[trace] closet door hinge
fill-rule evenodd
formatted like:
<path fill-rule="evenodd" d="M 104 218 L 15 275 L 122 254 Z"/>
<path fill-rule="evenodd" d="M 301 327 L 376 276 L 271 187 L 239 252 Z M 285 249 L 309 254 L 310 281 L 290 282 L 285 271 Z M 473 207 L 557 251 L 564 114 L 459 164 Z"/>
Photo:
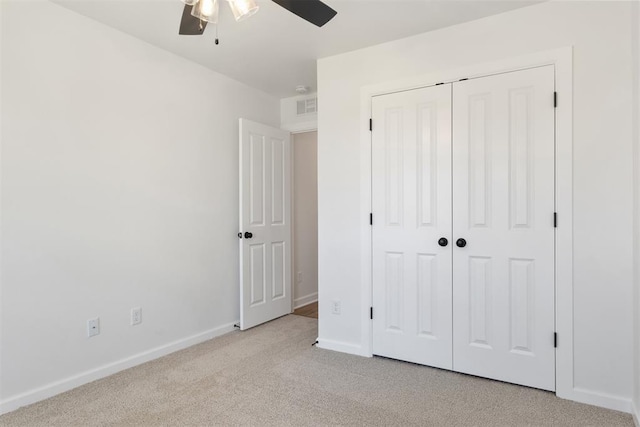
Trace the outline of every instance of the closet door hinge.
<path fill-rule="evenodd" d="M 558 339 L 557 338 L 557 332 L 554 332 L 554 348 L 557 348 Z"/>
<path fill-rule="evenodd" d="M 369 130 L 372 131 L 372 118 L 370 118 L 369 123 Z"/>
<path fill-rule="evenodd" d="M 370 225 L 373 225 L 373 215 L 374 214 L 370 213 L 369 218 Z"/>
<path fill-rule="evenodd" d="M 557 228 L 557 222 L 558 224 L 557 217 L 557 212 L 554 212 L 553 217 L 553 224 L 554 228 Z"/>
<path fill-rule="evenodd" d="M 557 92 L 554 92 L 554 98 L 553 96 L 554 102 L 554 108 L 557 108 L 558 103 L 558 99 Z"/>
<path fill-rule="evenodd" d="M 373 307 L 370 307 L 370 319 L 373 320 Z"/>

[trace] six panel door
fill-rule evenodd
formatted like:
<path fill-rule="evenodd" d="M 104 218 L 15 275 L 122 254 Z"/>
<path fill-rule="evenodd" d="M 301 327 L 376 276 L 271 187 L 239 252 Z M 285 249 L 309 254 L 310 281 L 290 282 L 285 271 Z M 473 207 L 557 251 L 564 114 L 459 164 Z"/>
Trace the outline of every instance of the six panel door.
<path fill-rule="evenodd" d="M 555 304 L 554 257 L 554 73 L 553 65 L 454 83 L 453 108 L 454 134 L 453 139 L 454 239 L 464 239 L 467 246 L 454 248 L 453 269 L 454 333 L 454 370 L 466 373 L 549 390 L 555 390 L 554 309 Z"/>
<path fill-rule="evenodd" d="M 373 354 L 449 369 L 452 368 L 451 291 L 451 84 L 432 87 L 373 98 L 374 131 L 372 144 L 373 196 L 373 295 L 375 312 L 373 323 Z"/>
<path fill-rule="evenodd" d="M 240 290 L 241 304 L 240 328 L 244 330 L 276 318 L 290 313 L 292 304 L 291 293 L 291 171 L 290 134 L 287 132 L 240 118 L 240 223 L 242 232 L 240 236 Z"/>

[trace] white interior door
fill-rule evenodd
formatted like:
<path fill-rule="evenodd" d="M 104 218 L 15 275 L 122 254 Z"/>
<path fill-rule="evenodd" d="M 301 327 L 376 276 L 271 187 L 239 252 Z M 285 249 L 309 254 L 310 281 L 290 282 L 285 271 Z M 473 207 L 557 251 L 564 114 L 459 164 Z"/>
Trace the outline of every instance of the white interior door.
<path fill-rule="evenodd" d="M 549 390 L 555 390 L 554 307 L 554 70 L 552 66 L 538 68 L 454 83 L 453 186 L 454 240 L 465 239 L 466 247 L 455 246 L 453 252 L 454 370 L 466 373 Z"/>
<path fill-rule="evenodd" d="M 244 119 L 240 119 L 240 225 L 241 229 L 240 250 L 240 279 L 241 311 L 240 328 L 244 330 L 291 312 L 291 156 L 290 133 Z"/>
<path fill-rule="evenodd" d="M 451 205 L 451 84 L 437 86 L 376 97 L 372 100 L 373 133 L 372 137 L 373 283 L 373 354 L 449 369 L 452 367 Z M 447 238 L 448 244 L 440 247 L 438 240 Z"/>

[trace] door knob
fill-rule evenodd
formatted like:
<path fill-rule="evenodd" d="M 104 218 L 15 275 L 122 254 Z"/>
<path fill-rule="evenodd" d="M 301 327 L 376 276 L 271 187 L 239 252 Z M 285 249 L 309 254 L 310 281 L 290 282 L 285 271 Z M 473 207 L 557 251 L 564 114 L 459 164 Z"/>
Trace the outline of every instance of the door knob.
<path fill-rule="evenodd" d="M 456 245 L 461 248 L 465 247 L 467 243 L 465 239 L 461 238 L 456 241 Z"/>
<path fill-rule="evenodd" d="M 244 235 L 245 238 L 248 239 L 252 238 L 253 236 L 254 235 L 250 232 L 245 232 Z"/>
<path fill-rule="evenodd" d="M 438 240 L 438 244 L 442 247 L 446 247 L 448 244 L 448 240 L 445 238 L 443 237 Z"/>

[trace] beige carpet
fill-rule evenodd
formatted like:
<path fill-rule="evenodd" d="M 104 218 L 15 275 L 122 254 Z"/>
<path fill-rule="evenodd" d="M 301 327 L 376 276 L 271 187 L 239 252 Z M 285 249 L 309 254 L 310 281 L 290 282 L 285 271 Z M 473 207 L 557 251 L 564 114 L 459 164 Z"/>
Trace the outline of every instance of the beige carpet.
<path fill-rule="evenodd" d="M 61 426 L 110 425 L 154 426 L 163 425 L 272 425 L 276 426 L 331 425 L 515 426 L 520 425 L 633 426 L 630 415 L 562 400 L 550 393 L 382 358 L 364 358 L 323 350 L 311 346 L 317 335 L 317 319 L 290 315 L 245 332 L 235 332 L 90 384 L 0 417 L 0 425 Z"/>

